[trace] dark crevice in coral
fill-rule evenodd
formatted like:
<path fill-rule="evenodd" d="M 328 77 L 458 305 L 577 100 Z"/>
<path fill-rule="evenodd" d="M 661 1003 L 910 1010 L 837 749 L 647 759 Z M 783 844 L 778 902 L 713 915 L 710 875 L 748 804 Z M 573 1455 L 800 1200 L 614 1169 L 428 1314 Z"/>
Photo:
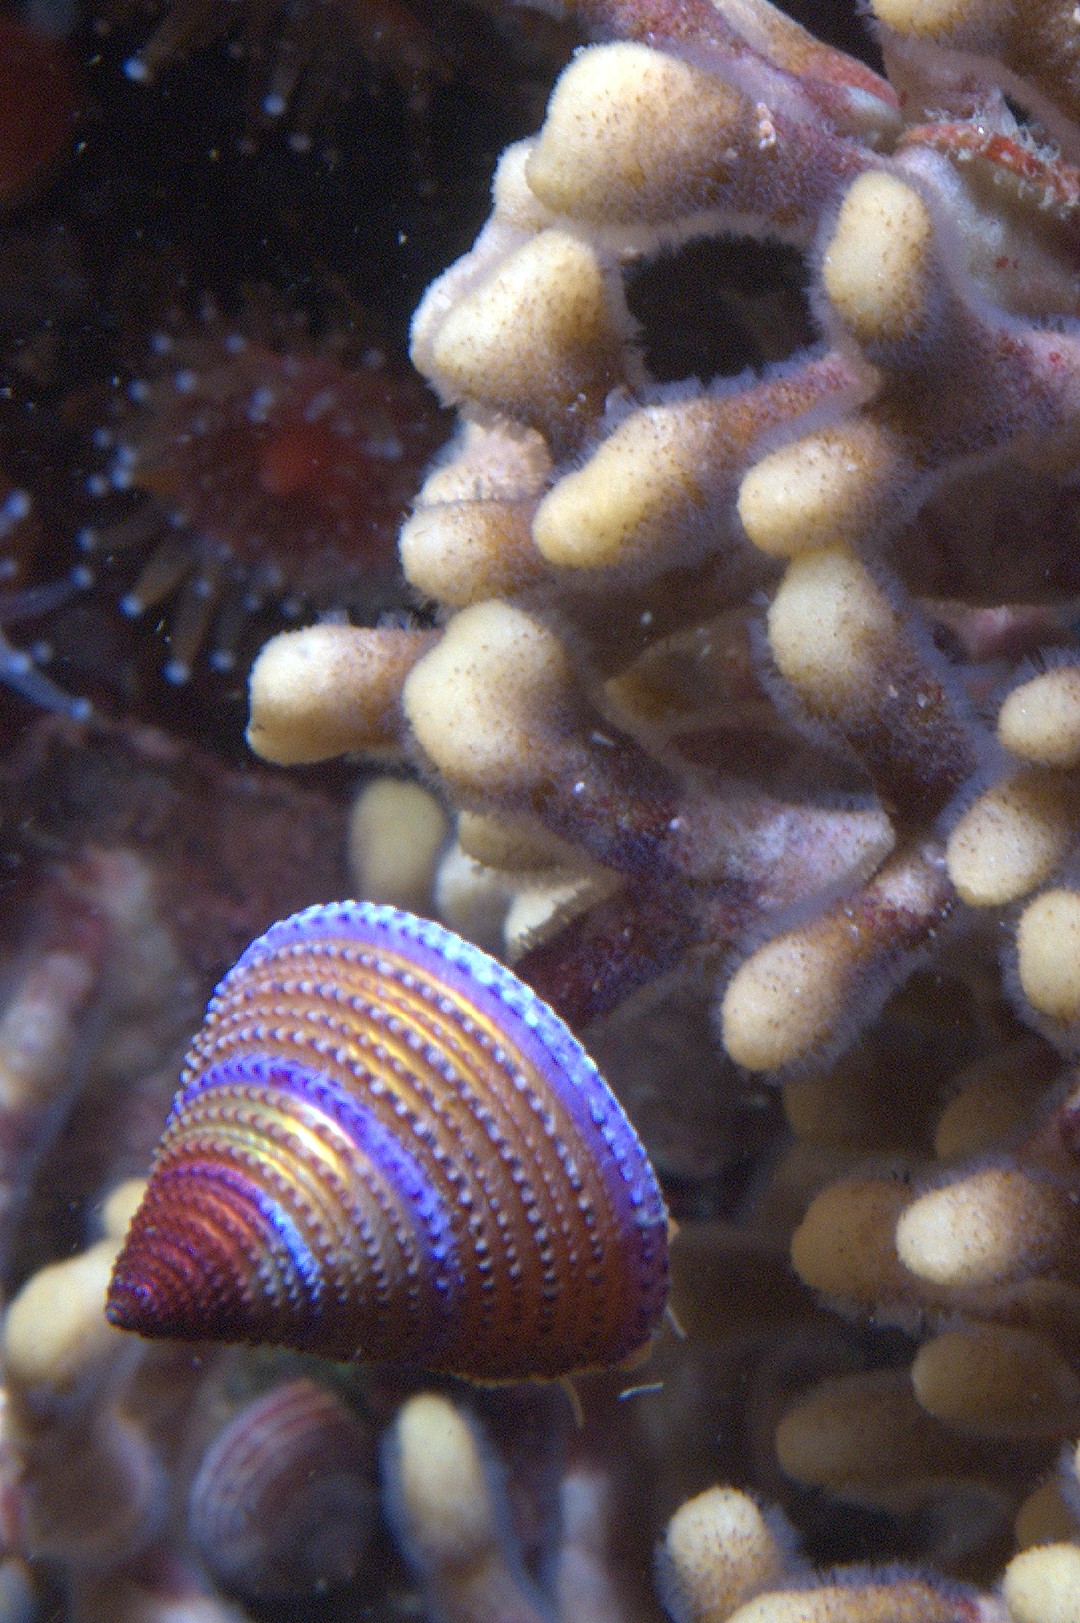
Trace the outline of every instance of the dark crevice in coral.
<path fill-rule="evenodd" d="M 695 377 L 703 383 L 783 359 L 814 340 L 814 332 L 805 293 L 807 275 L 800 255 L 778 244 L 702 238 L 633 266 L 626 274 L 626 294 L 631 313 L 642 329 L 645 366 L 661 384 Z"/>

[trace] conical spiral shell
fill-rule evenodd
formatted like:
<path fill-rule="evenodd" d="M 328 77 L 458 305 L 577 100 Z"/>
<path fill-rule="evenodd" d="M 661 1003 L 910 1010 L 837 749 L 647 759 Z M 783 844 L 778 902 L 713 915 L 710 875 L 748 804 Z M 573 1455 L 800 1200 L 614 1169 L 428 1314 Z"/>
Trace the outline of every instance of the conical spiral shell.
<path fill-rule="evenodd" d="M 278 1344 L 338 1357 L 416 1363 L 484 1380 L 548 1377 L 619 1362 L 646 1342 L 665 1306 L 667 1283 L 666 1212 L 649 1163 L 631 1125 L 584 1051 L 558 1017 L 507 969 L 442 927 L 382 905 L 344 903 L 311 908 L 276 925 L 250 946 L 217 989 L 184 1064 L 182 1085 L 112 1282 L 108 1312 L 114 1323 L 146 1334 Z"/>
<path fill-rule="evenodd" d="M 370 1542 L 377 1516 L 373 1446 L 365 1427 L 339 1397 L 304 1376 L 284 1382 L 244 1406 L 213 1440 L 193 1481 L 189 1498 L 189 1525 L 192 1541 L 215 1577 L 228 1587 L 248 1596 L 300 1596 L 345 1582 L 356 1573 Z"/>

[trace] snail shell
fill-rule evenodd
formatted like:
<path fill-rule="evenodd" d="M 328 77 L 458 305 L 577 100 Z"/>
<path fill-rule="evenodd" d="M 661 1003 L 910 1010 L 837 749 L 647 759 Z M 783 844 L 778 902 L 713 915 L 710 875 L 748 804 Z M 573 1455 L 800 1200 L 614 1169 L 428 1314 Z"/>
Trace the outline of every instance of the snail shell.
<path fill-rule="evenodd" d="M 345 1582 L 355 1574 L 368 1547 L 377 1517 L 373 1448 L 369 1434 L 345 1403 L 313 1380 L 301 1378 L 286 1381 L 244 1406 L 210 1444 L 190 1489 L 189 1527 L 193 1543 L 218 1582 L 247 1596 L 306 1595 Z"/>
<path fill-rule="evenodd" d="M 385 906 L 348 902 L 308 909 L 276 925 L 251 945 L 219 986 L 186 1059 L 179 1094 L 112 1280 L 107 1313 L 114 1324 L 146 1334 L 284 1345 L 333 1357 L 416 1363 L 482 1380 L 550 1377 L 622 1361 L 646 1342 L 664 1309 L 667 1287 L 667 1217 L 652 1169 L 633 1129 L 585 1052 L 559 1018 L 506 968 L 441 926 Z"/>

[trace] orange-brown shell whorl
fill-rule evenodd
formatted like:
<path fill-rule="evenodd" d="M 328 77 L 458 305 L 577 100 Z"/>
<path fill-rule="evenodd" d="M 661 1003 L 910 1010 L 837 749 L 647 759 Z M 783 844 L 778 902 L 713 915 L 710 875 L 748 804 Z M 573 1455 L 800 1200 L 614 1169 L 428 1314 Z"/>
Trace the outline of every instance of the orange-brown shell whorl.
<path fill-rule="evenodd" d="M 667 1284 L 666 1212 L 651 1167 L 631 1125 L 583 1049 L 558 1017 L 506 968 L 440 926 L 385 906 L 348 902 L 309 909 L 278 924 L 251 945 L 219 986 L 188 1054 L 174 1108 L 154 1161 L 148 1188 L 117 1262 L 107 1305 L 111 1322 L 144 1334 L 285 1345 L 334 1357 L 413 1363 L 485 1380 L 550 1377 L 621 1361 L 647 1341 L 665 1307 Z"/>

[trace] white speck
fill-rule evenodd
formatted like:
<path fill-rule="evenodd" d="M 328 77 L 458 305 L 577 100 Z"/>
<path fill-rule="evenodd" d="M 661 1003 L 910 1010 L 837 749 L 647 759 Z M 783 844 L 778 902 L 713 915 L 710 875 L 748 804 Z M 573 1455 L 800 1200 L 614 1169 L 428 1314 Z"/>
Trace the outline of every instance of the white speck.
<path fill-rule="evenodd" d="M 755 113 L 757 120 L 757 144 L 760 151 L 769 151 L 775 148 L 777 144 L 777 133 L 771 117 L 771 112 L 766 103 L 758 102 L 755 106 Z"/>

